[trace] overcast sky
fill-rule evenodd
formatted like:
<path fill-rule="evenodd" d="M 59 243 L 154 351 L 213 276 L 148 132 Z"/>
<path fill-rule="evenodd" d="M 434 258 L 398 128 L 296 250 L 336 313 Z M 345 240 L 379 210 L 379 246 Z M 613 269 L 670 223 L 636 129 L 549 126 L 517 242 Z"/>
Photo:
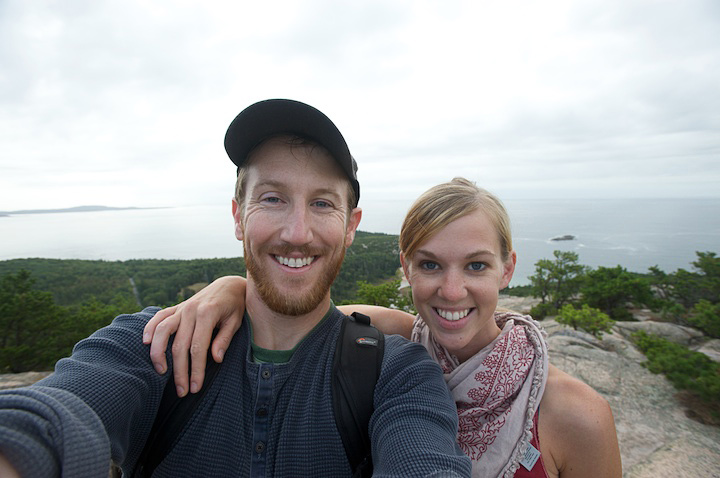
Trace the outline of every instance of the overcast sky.
<path fill-rule="evenodd" d="M 281 97 L 301 100 L 323 110 L 343 132 L 358 163 L 365 217 L 374 209 L 401 205 L 404 212 L 412 199 L 433 184 L 461 174 L 505 198 L 646 197 L 720 197 L 720 3 L 716 0 L 446 1 L 339 0 L 277 1 L 0 0 L 0 210 L 66 207 L 93 204 L 112 206 L 170 206 L 228 203 L 232 193 L 234 168 L 222 149 L 225 129 L 238 112 L 257 100 Z"/>

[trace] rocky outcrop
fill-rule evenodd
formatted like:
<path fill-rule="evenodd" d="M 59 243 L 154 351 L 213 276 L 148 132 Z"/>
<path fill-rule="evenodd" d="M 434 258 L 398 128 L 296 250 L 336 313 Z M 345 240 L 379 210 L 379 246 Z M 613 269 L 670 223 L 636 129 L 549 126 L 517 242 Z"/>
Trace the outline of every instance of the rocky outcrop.
<path fill-rule="evenodd" d="M 689 411 L 677 400 L 678 393 L 662 375 L 652 374 L 640 364 L 646 359 L 628 340 L 628 335 L 639 328 L 692 347 L 702 340 L 702 334 L 685 327 L 653 322 L 620 322 L 615 325 L 611 334 L 606 334 L 601 341 L 581 331 L 576 331 L 546 319 L 542 324 L 547 332 L 551 363 L 593 387 L 609 402 L 614 414 L 623 462 L 624 478 L 683 477 L 720 477 L 720 428 L 702 424 L 687 417 Z"/>
<path fill-rule="evenodd" d="M 47 376 L 52 372 L 23 372 L 25 373 L 9 374 L 0 374 L 0 390 L 16 388 L 33 384 L 37 381 Z"/>
<path fill-rule="evenodd" d="M 642 366 L 646 358 L 629 340 L 630 335 L 637 330 L 644 330 L 701 352 L 716 360 L 720 357 L 720 340 L 707 340 L 702 333 L 692 328 L 652 321 L 653 315 L 650 311 L 637 311 L 636 318 L 643 322 L 617 322 L 612 331 L 600 340 L 589 334 L 566 327 L 548 319 L 541 322 L 547 333 L 551 362 L 562 370 L 592 386 L 609 402 L 614 414 L 623 463 L 623 478 L 692 477 L 720 477 L 720 428 L 700 423 L 688 417 L 692 412 L 678 400 L 678 391 L 661 375 L 654 375 Z M 538 300 L 531 298 L 500 296 L 499 305 L 526 314 Z"/>

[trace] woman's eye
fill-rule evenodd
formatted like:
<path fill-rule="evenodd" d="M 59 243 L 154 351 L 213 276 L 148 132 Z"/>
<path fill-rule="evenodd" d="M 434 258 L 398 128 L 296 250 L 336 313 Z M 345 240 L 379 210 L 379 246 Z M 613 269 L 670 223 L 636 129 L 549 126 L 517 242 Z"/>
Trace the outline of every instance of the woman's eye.
<path fill-rule="evenodd" d="M 327 208 L 332 206 L 332 204 L 330 202 L 322 200 L 318 200 L 313 203 L 313 204 L 318 207 L 323 208 Z"/>
<path fill-rule="evenodd" d="M 421 263 L 420 266 L 422 269 L 431 271 L 439 269 L 439 265 L 437 263 L 433 262 L 426 261 Z"/>
<path fill-rule="evenodd" d="M 261 198 L 263 202 L 274 204 L 280 202 L 280 198 L 272 196 L 268 196 L 268 197 Z"/>
<path fill-rule="evenodd" d="M 486 268 L 486 264 L 481 262 L 473 262 L 468 265 L 469 269 L 473 271 L 481 271 L 485 269 Z"/>

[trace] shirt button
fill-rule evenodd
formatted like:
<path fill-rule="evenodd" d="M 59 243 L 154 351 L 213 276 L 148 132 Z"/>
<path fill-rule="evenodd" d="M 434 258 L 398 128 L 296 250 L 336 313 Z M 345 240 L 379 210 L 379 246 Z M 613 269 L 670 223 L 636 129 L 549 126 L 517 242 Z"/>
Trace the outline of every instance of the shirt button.
<path fill-rule="evenodd" d="M 268 411 L 267 408 L 263 407 L 258 409 L 257 408 L 256 415 L 259 417 L 263 417 L 268 415 Z"/>
<path fill-rule="evenodd" d="M 263 453 L 265 449 L 265 445 L 264 442 L 260 442 L 262 441 L 258 442 L 257 442 L 255 446 L 255 451 L 260 454 L 261 453 Z"/>
<path fill-rule="evenodd" d="M 261 372 L 261 374 L 262 378 L 267 380 L 268 379 L 271 377 L 271 371 L 266 369 Z"/>

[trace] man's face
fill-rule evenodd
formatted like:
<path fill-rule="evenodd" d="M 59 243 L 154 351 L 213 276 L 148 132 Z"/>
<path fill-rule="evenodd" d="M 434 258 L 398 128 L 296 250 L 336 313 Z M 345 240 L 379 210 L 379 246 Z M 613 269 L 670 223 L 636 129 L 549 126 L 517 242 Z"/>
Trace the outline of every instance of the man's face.
<path fill-rule="evenodd" d="M 248 304 L 255 295 L 274 312 L 288 316 L 309 314 L 329 299 L 330 287 L 338 273 L 347 247 L 351 244 L 361 216 L 361 210 L 355 207 L 348 217 L 347 190 L 348 182 L 339 166 L 323 148 L 304 145 L 290 145 L 281 138 L 268 141 L 255 150 L 247 170 L 244 209 L 233 202 L 233 212 L 237 239 L 242 240 L 248 274 Z"/>

